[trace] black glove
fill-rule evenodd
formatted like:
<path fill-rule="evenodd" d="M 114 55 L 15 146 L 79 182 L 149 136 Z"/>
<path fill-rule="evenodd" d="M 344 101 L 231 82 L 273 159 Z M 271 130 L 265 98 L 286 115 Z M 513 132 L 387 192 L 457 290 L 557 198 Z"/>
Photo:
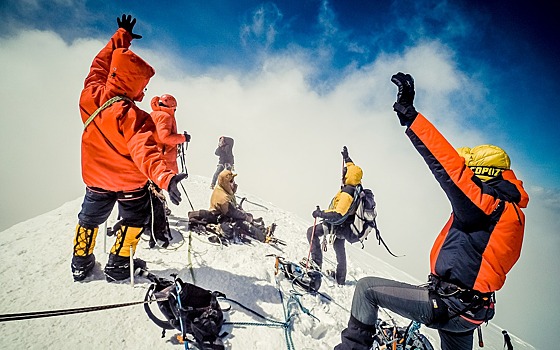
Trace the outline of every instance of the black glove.
<path fill-rule="evenodd" d="M 185 130 L 184 134 L 185 138 L 185 142 L 190 142 L 191 138 L 191 134 L 190 136 Z"/>
<path fill-rule="evenodd" d="M 125 16 L 127 15 L 123 14 L 121 19 L 117 17 L 117 23 L 119 28 L 123 28 L 124 29 L 130 33 L 133 39 L 140 39 L 143 37 L 140 35 L 132 33 L 133 29 L 133 28 L 136 23 L 136 19 L 134 17 L 133 19 L 131 15 Z"/>
<path fill-rule="evenodd" d="M 414 120 L 418 114 L 413 105 L 415 95 L 414 84 L 414 80 L 410 74 L 405 74 L 400 72 L 392 76 L 391 81 L 398 87 L 397 100 L 392 107 L 396 112 L 402 126 L 409 126 Z"/>
<path fill-rule="evenodd" d="M 320 218 L 324 217 L 323 216 L 323 211 L 319 209 L 319 207 L 317 207 L 317 208 L 314 212 L 313 210 L 312 216 L 315 218 L 319 217 Z"/>
<path fill-rule="evenodd" d="M 181 201 L 181 194 L 178 188 L 178 183 L 182 180 L 186 178 L 187 178 L 188 174 L 184 173 L 180 173 L 172 177 L 172 178 L 169 183 L 168 189 L 167 190 L 169 194 L 170 199 L 173 204 L 178 205 Z"/>
<path fill-rule="evenodd" d="M 351 158 L 349 157 L 348 150 L 346 146 L 343 146 L 342 152 L 341 153 L 343 157 L 345 163 L 352 162 Z"/>

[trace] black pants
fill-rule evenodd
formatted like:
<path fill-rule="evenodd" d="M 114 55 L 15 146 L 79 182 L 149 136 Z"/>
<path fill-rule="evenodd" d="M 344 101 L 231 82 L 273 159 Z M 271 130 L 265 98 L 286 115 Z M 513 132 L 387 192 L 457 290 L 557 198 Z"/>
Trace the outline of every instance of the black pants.
<path fill-rule="evenodd" d="M 313 226 L 308 228 L 307 233 L 308 242 L 311 244 L 311 258 L 318 266 L 322 268 L 323 254 L 320 239 L 331 228 L 326 224 L 320 223 L 315 226 L 315 230 L 313 233 Z M 347 272 L 347 262 L 345 250 L 345 238 L 335 238 L 333 244 L 333 248 L 335 252 L 337 262 L 336 273 L 336 279 L 337 283 L 342 285 L 345 284 Z"/>
<path fill-rule="evenodd" d="M 378 308 L 381 307 L 392 311 L 408 319 L 429 325 L 433 323 L 435 315 L 432 302 L 427 287 L 421 287 L 386 279 L 374 277 L 366 277 L 359 280 L 354 293 L 351 311 L 351 316 L 367 328 L 375 325 L 378 317 Z M 473 333 L 477 325 L 458 316 L 452 318 L 446 322 L 437 325 L 441 341 L 441 350 L 471 350 L 473 346 Z M 353 340 L 342 337 L 342 343 L 334 349 L 338 350 L 353 349 Z"/>
<path fill-rule="evenodd" d="M 119 216 L 123 219 L 122 224 L 133 227 L 144 227 L 148 220 L 150 213 L 150 206 L 149 195 L 147 185 L 145 187 L 130 191 L 113 192 L 99 188 L 93 188 L 87 187 L 80 213 L 78 214 L 79 224 L 84 227 L 91 228 L 95 228 L 107 220 L 113 209 L 116 203 L 118 203 Z"/>

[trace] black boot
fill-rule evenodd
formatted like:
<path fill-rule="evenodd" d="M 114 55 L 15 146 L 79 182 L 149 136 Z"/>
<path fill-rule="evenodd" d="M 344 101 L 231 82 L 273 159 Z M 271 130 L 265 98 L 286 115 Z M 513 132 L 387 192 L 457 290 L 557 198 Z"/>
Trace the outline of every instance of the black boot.
<path fill-rule="evenodd" d="M 374 325 L 366 325 L 359 321 L 351 315 L 348 323 L 348 327 L 342 331 L 341 336 L 341 342 L 339 345 L 335 346 L 334 350 L 368 350 L 372 347 L 376 330 Z"/>
<path fill-rule="evenodd" d="M 73 256 L 71 266 L 73 277 L 76 282 L 84 280 L 90 273 L 93 268 L 95 264 L 95 256 L 92 254 L 85 256 Z"/>
<path fill-rule="evenodd" d="M 130 257 L 124 257 L 112 254 L 110 254 L 108 262 L 105 267 L 104 272 L 106 276 L 106 280 L 109 282 L 124 280 L 130 277 Z M 134 266 L 135 271 L 139 268 L 145 270 L 147 266 L 146 262 L 138 258 L 133 258 Z"/>

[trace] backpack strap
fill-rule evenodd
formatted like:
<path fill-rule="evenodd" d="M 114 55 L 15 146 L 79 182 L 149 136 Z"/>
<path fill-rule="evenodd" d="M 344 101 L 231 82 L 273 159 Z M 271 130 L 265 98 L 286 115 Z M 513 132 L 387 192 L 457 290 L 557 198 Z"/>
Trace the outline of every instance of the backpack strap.
<path fill-rule="evenodd" d="M 150 303 L 144 303 L 144 309 L 148 316 L 154 323 L 165 331 L 166 330 L 170 330 L 175 328 L 166 320 L 165 321 L 160 319 L 156 316 L 154 314 L 151 310 L 149 304 Z M 152 284 L 149 288 L 146 294 L 144 301 L 148 301 L 152 300 L 152 296 L 157 286 L 156 284 Z"/>
<path fill-rule="evenodd" d="M 129 102 L 134 102 L 129 98 L 125 96 L 116 96 L 114 97 L 113 97 L 107 101 L 94 112 L 84 123 L 84 131 L 87 127 L 100 112 L 110 106 L 114 103 L 123 100 Z"/>
<path fill-rule="evenodd" d="M 334 222 L 328 222 L 328 224 L 335 226 L 337 226 L 343 224 L 350 215 L 354 214 L 359 204 L 359 201 L 361 197 L 362 192 L 362 186 L 359 184 L 355 186 L 354 194 L 352 203 L 350 207 L 346 213 L 338 220 Z"/>

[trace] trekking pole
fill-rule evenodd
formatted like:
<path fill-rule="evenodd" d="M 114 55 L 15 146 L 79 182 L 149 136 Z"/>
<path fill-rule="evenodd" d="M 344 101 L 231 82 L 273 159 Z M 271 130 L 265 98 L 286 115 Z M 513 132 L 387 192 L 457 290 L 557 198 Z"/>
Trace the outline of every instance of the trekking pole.
<path fill-rule="evenodd" d="M 107 221 L 105 221 L 101 226 L 100 230 L 101 229 L 102 230 L 104 239 L 103 238 L 104 253 L 107 254 Z"/>
<path fill-rule="evenodd" d="M 480 324 L 477 328 L 478 342 L 479 347 L 484 347 L 484 343 L 482 335 L 482 330 L 480 326 Z"/>
<path fill-rule="evenodd" d="M 341 175 L 342 173 L 341 182 L 341 186 L 344 186 L 345 185 L 344 181 L 345 173 L 344 175 L 345 162 L 343 157 L 342 162 L 342 168 Z"/>
<path fill-rule="evenodd" d="M 181 167 L 183 172 L 185 172 L 185 168 L 184 149 L 184 143 L 182 143 L 178 148 L 178 154 L 179 152 L 178 158 L 180 159 L 181 163 Z"/>
<path fill-rule="evenodd" d="M 236 195 L 235 197 L 238 199 L 241 199 L 242 202 L 245 201 L 248 203 L 249 203 L 262 208 L 266 210 L 270 210 L 265 206 L 263 205 L 249 200 L 245 197 L 240 197 Z"/>
<path fill-rule="evenodd" d="M 179 149 L 179 153 L 181 162 L 182 172 L 188 175 L 187 166 L 186 168 L 185 152 L 187 148 L 188 150 L 188 141 L 184 143 L 182 143 Z M 183 190 L 186 196 L 192 210 L 194 211 L 194 208 L 186 191 L 182 183 L 180 183 Z M 185 143 L 186 143 L 186 147 L 185 148 Z"/>
<path fill-rule="evenodd" d="M 316 226 L 317 221 L 317 217 L 314 218 L 314 223 L 313 225 L 311 238 L 310 242 L 310 246 L 306 263 L 306 272 L 308 271 L 310 256 L 313 244 L 313 240 Z M 318 205 L 317 207 L 318 211 L 320 209 Z"/>
<path fill-rule="evenodd" d="M 130 248 L 130 269 L 130 273 L 131 287 L 134 287 L 134 269 L 133 252 L 133 247 L 131 243 Z"/>
<path fill-rule="evenodd" d="M 194 211 L 194 206 L 193 208 L 192 202 L 191 202 L 186 190 L 185 189 L 182 183 L 180 183 L 181 186 L 184 192 L 189 203 L 192 210 Z"/>

